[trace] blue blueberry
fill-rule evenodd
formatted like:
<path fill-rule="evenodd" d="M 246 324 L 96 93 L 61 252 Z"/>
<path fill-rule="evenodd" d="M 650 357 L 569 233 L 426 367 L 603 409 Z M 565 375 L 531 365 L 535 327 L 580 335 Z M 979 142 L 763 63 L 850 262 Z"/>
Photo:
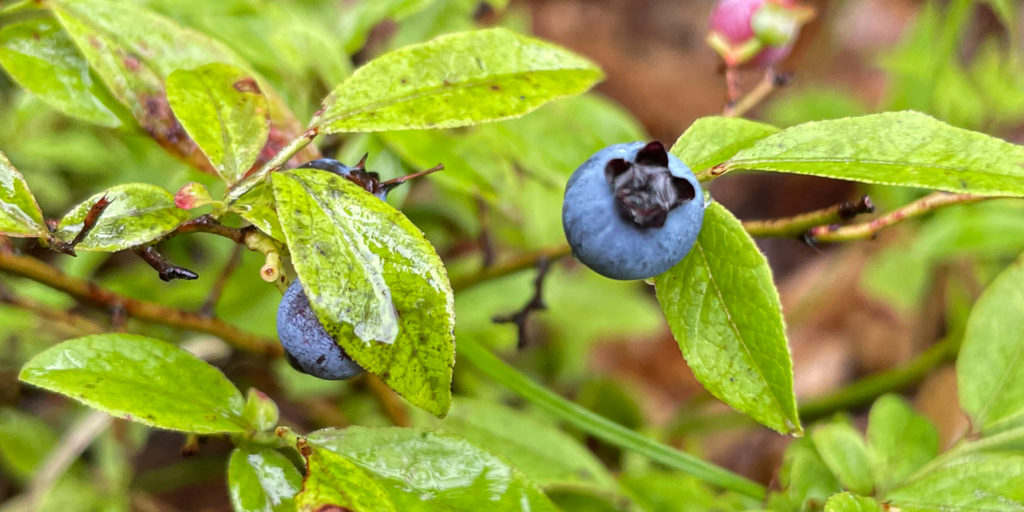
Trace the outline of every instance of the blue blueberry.
<path fill-rule="evenodd" d="M 326 380 L 339 380 L 348 379 L 363 373 L 363 368 L 353 361 L 325 330 L 318 320 L 298 279 L 295 279 L 286 291 L 279 306 L 277 317 L 277 327 L 279 338 L 284 348 L 287 361 L 297 370 Z"/>
<path fill-rule="evenodd" d="M 580 166 L 569 179 L 565 191 L 562 214 L 563 228 L 575 257 L 593 270 L 609 278 L 625 280 L 650 278 L 669 270 L 689 252 L 695 242 L 703 221 L 704 202 L 700 184 L 687 166 L 673 155 L 669 154 L 659 141 L 649 143 L 637 142 L 613 145 L 598 152 Z"/>

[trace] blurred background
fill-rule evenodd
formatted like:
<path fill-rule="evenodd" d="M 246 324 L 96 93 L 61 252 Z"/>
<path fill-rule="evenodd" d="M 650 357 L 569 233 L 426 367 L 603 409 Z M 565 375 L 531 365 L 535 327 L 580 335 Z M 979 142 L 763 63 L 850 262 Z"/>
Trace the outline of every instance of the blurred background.
<path fill-rule="evenodd" d="M 455 281 L 515 257 L 564 243 L 560 221 L 561 195 L 567 176 L 594 151 L 612 143 L 654 138 L 670 144 L 697 118 L 722 113 L 726 91 L 720 58 L 704 43 L 711 0 L 435 0 L 377 1 L 136 0 L 140 4 L 227 43 L 278 88 L 300 120 L 309 118 L 323 97 L 354 68 L 385 51 L 449 32 L 499 24 L 555 42 L 595 60 L 608 78 L 586 96 L 556 102 L 519 120 L 445 132 L 398 132 L 318 139 L 323 153 L 351 164 L 367 151 L 369 168 L 389 178 L 444 163 L 447 169 L 389 196 L 433 241 Z M 859 422 L 878 389 L 903 392 L 938 425 L 944 446 L 962 436 L 967 424 L 957 405 L 952 358 L 970 306 L 990 279 L 1024 249 L 1024 207 L 1010 200 L 951 208 L 883 232 L 875 240 L 813 248 L 799 240 L 759 240 L 773 268 L 782 296 L 803 416 L 808 421 L 845 412 Z M 760 481 L 774 482 L 788 438 L 748 423 L 706 393 L 690 374 L 654 300 L 653 288 L 644 283 L 610 281 L 569 260 L 555 263 L 543 289 L 547 310 L 532 315 L 521 350 L 514 325 L 492 323 L 492 317 L 517 311 L 531 298 L 535 273 L 529 270 L 458 290 L 456 338 L 476 337 L 533 378 L 601 414 Z M 792 74 L 790 82 L 747 115 L 780 126 L 888 110 L 917 109 L 955 125 L 1024 144 L 1024 19 L 1014 1 L 815 0 L 816 15 L 779 69 Z M 62 115 L 0 73 L 0 147 L 24 174 L 48 218 L 58 218 L 74 204 L 111 185 L 133 181 L 151 182 L 173 192 L 189 181 L 201 181 L 217 196 L 223 185 L 170 156 L 135 127 L 101 128 Z M 229 510 L 223 470 L 230 442 L 210 438 L 195 457 L 181 457 L 182 436 L 116 421 L 48 499 L 54 510 Z M 25 310 L 26 301 L 79 314 L 106 328 L 118 319 L 32 282 L 0 274 L 0 366 L 0 501 L 19 492 L 40 460 L 84 409 L 55 395 L 25 388 L 15 378 L 22 362 L 48 345 L 80 334 L 75 328 Z M 171 341 L 212 346 L 213 361 L 241 387 L 256 386 L 279 402 L 284 422 L 305 431 L 325 426 L 435 423 L 368 381 L 326 382 L 300 375 L 283 363 L 236 352 L 204 337 L 128 320 L 124 328 Z M 164 283 L 132 254 L 57 256 L 30 244 L 18 248 L 121 293 L 187 308 L 199 308 L 232 252 L 229 242 L 200 235 L 176 238 L 160 247 L 171 260 L 199 272 L 199 281 Z M 922 191 L 765 173 L 723 177 L 710 185 L 711 194 L 743 219 L 773 218 L 809 211 L 868 194 L 882 213 L 923 195 Z M 216 308 L 219 318 L 272 337 L 280 293 L 257 278 L 261 255 L 244 253 Z M 638 494 L 649 497 L 646 509 L 660 511 L 658 497 L 685 492 L 696 510 L 709 489 L 571 430 Z M 530 408 L 468 367 L 456 365 L 455 392 L 518 407 Z M 568 510 L 628 510 L 629 504 L 599 505 L 567 488 L 558 500 Z M 849 385 L 874 377 L 879 386 L 864 395 Z M 751 89 L 762 77 L 756 70 L 741 74 L 743 89 Z"/>

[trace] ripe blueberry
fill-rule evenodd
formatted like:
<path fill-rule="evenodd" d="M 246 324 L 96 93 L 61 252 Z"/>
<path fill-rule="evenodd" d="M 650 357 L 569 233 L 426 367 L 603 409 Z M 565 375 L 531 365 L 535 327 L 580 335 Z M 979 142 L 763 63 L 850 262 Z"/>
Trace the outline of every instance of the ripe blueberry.
<path fill-rule="evenodd" d="M 339 380 L 348 379 L 363 373 L 363 369 L 353 361 L 326 331 L 311 308 L 309 301 L 298 279 L 289 286 L 282 299 L 277 314 L 277 327 L 279 338 L 284 348 L 287 361 L 297 370 L 326 380 Z"/>
<path fill-rule="evenodd" d="M 659 141 L 649 143 L 637 142 L 613 145 L 598 152 L 580 166 L 569 179 L 565 192 L 562 213 L 563 227 L 574 256 L 588 267 L 609 278 L 625 280 L 649 278 L 665 272 L 682 259 L 693 246 L 702 224 L 704 212 L 704 201 L 699 183 L 688 167 L 676 157 L 668 153 Z"/>

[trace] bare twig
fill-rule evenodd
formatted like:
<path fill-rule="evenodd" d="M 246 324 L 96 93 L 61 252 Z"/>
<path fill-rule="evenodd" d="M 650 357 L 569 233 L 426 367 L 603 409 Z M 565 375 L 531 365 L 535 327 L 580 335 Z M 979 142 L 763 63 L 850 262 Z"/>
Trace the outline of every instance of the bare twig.
<path fill-rule="evenodd" d="M 215 315 L 216 305 L 219 300 L 225 286 L 231 275 L 241 262 L 242 251 L 243 247 L 240 245 L 236 245 L 223 269 L 218 276 L 205 301 L 199 309 L 199 313 L 205 316 L 211 317 Z"/>
<path fill-rule="evenodd" d="M 136 254 L 154 269 L 158 272 L 160 279 L 167 282 L 177 279 L 194 280 L 200 277 L 196 273 L 190 270 L 172 263 L 156 250 L 155 246 L 149 245 L 134 248 L 131 250 Z"/>
<path fill-rule="evenodd" d="M 961 194 L 941 192 L 935 192 L 872 220 L 867 222 L 845 226 L 836 224 L 814 227 L 808 230 L 805 239 L 808 243 L 831 242 L 841 242 L 862 239 L 874 238 L 879 231 L 907 219 L 916 217 L 948 205 L 971 203 L 990 198 L 971 194 Z"/>
<path fill-rule="evenodd" d="M 562 244 L 521 255 L 507 261 L 492 266 L 478 273 L 451 280 L 454 291 L 464 290 L 483 282 L 513 274 L 520 271 L 536 267 L 539 261 L 543 259 L 554 261 L 570 254 L 571 250 L 567 244 Z"/>
<path fill-rule="evenodd" d="M 0 302 L 28 311 L 39 317 L 64 326 L 67 330 L 76 334 L 94 334 L 104 332 L 104 328 L 99 324 L 83 316 L 49 306 L 24 297 L 20 297 L 12 293 L 5 287 L 0 286 Z"/>
<path fill-rule="evenodd" d="M 379 377 L 373 374 L 367 373 L 365 377 L 364 381 L 384 412 L 395 426 L 406 427 L 412 426 L 408 411 L 403 402 L 396 393 L 389 388 Z"/>
<path fill-rule="evenodd" d="M 550 260 L 545 257 L 537 261 L 537 275 L 534 282 L 534 293 L 530 300 L 524 305 L 522 309 L 514 313 L 505 315 L 496 315 L 491 320 L 496 323 L 513 323 L 516 325 L 518 334 L 518 342 L 517 346 L 521 349 L 525 347 L 527 343 L 527 323 L 530 315 L 533 311 L 546 310 L 546 305 L 543 300 L 543 285 L 548 272 L 550 269 Z"/>
<path fill-rule="evenodd" d="M 874 212 L 874 206 L 869 197 L 865 195 L 857 201 L 846 201 L 830 207 L 790 217 L 764 220 L 744 221 L 742 226 L 752 237 L 803 237 L 809 230 L 818 226 L 847 221 L 861 214 Z"/>
<path fill-rule="evenodd" d="M 90 411 L 71 426 L 62 440 L 48 455 L 34 475 L 29 485 L 25 501 L 25 510 L 34 510 L 41 500 L 70 466 L 96 438 L 104 432 L 111 423 L 112 418 L 104 412 L 96 411 Z"/>
<path fill-rule="evenodd" d="M 237 328 L 218 319 L 205 317 L 197 313 L 184 311 L 160 304 L 141 300 L 121 295 L 100 287 L 88 281 L 67 275 L 55 268 L 35 258 L 15 254 L 11 252 L 0 251 L 0 270 L 28 278 L 68 294 L 82 301 L 108 309 L 121 307 L 127 315 L 144 321 L 206 333 L 216 336 L 237 347 L 252 352 L 276 357 L 282 354 L 281 345 L 274 340 L 261 337 Z"/>
<path fill-rule="evenodd" d="M 734 101 L 734 94 L 738 95 L 738 91 L 733 91 L 732 88 L 737 86 L 730 84 L 730 102 L 723 111 L 722 115 L 726 117 L 742 117 L 751 110 L 763 101 L 772 93 L 776 90 L 787 85 L 791 78 L 790 74 L 784 73 L 778 73 L 773 69 L 769 68 L 766 72 L 764 78 L 748 93 L 738 100 Z M 727 69 L 727 83 L 729 74 Z"/>
<path fill-rule="evenodd" d="M 83 240 L 93 228 L 105 209 L 112 203 L 112 200 L 108 200 L 105 195 L 92 205 L 84 218 L 82 227 L 71 242 L 65 242 L 51 237 L 50 243 L 52 248 L 57 251 L 72 256 L 76 256 L 75 247 Z"/>
<path fill-rule="evenodd" d="M 236 184 L 229 190 L 226 198 L 229 205 L 233 203 L 267 177 L 271 172 L 281 169 L 291 158 L 308 145 L 319 133 L 319 127 L 313 126 L 298 137 L 290 142 L 284 147 L 270 160 L 265 163 L 261 168 L 247 176 Z"/>

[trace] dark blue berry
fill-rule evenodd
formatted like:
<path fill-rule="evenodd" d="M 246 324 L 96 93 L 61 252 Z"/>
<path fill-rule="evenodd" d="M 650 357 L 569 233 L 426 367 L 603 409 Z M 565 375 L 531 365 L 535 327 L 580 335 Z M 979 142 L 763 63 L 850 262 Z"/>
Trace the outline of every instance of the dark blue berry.
<path fill-rule="evenodd" d="M 699 183 L 689 168 L 675 156 L 668 153 L 659 141 L 649 143 L 637 142 L 613 145 L 598 152 L 580 166 L 569 179 L 565 192 L 562 214 L 563 228 L 574 255 L 581 262 L 606 277 L 625 280 L 650 278 L 669 270 L 689 252 L 695 242 L 703 221 L 704 201 Z"/>
<path fill-rule="evenodd" d="M 284 348 L 287 361 L 297 370 L 323 379 L 334 380 L 348 379 L 363 373 L 363 369 L 353 361 L 327 332 L 318 320 L 298 279 L 289 286 L 280 303 L 277 315 L 277 327 L 279 338 Z"/>

